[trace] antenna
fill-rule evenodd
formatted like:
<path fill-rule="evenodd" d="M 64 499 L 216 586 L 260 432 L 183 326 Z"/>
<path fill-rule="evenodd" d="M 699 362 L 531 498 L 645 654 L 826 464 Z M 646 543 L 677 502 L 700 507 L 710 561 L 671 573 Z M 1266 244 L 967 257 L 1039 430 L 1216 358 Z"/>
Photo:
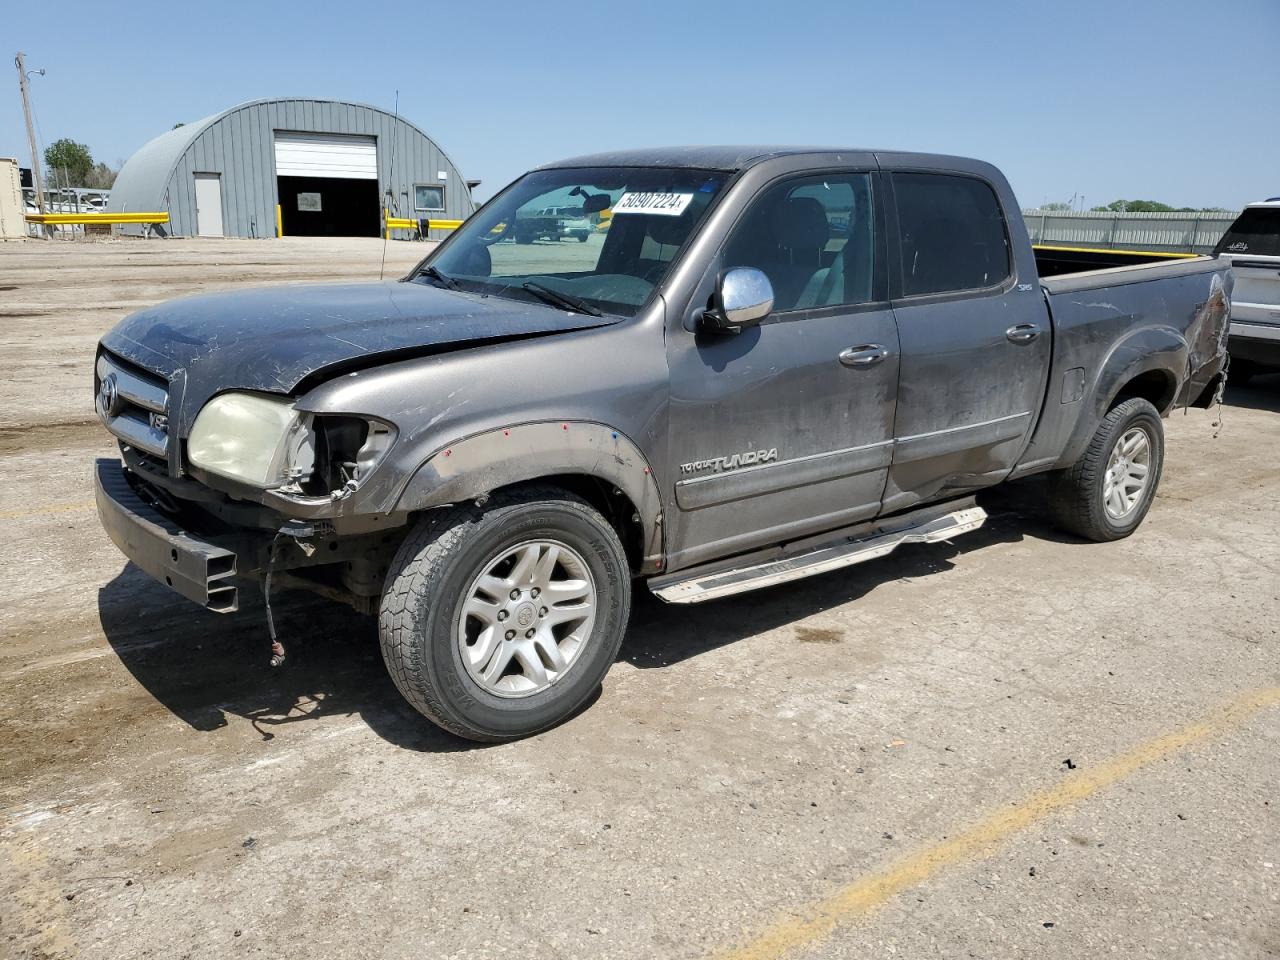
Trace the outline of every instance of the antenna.
<path fill-rule="evenodd" d="M 399 92 L 397 88 L 395 95 L 394 117 L 391 144 L 391 156 L 388 166 L 388 175 L 386 196 L 394 197 L 394 167 L 398 129 L 398 102 Z M 384 224 L 383 246 L 382 250 L 379 275 L 379 281 L 384 280 L 386 252 L 389 240 L 390 228 Z M 384 205 L 384 216 L 389 218 L 390 208 Z"/>

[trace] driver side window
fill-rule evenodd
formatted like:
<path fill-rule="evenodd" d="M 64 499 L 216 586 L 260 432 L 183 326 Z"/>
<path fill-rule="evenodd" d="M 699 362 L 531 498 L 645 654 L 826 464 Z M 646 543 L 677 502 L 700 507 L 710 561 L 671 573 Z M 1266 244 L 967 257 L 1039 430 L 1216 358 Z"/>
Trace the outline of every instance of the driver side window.
<path fill-rule="evenodd" d="M 753 267 L 765 273 L 774 288 L 774 312 L 870 302 L 873 298 L 874 255 L 875 239 L 870 173 L 848 173 L 797 178 L 776 184 L 757 197 L 737 224 L 727 246 L 723 262 L 724 268 Z"/>

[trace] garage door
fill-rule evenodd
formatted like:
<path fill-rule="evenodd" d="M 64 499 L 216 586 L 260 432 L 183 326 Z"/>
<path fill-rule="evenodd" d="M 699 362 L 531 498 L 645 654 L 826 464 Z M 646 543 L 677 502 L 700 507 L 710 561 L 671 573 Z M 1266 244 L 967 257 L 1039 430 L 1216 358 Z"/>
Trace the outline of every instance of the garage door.
<path fill-rule="evenodd" d="M 330 134 L 294 133 L 278 132 L 275 136 L 275 159 L 277 176 L 315 177 L 377 180 L 377 164 L 376 141 L 374 137 Z"/>

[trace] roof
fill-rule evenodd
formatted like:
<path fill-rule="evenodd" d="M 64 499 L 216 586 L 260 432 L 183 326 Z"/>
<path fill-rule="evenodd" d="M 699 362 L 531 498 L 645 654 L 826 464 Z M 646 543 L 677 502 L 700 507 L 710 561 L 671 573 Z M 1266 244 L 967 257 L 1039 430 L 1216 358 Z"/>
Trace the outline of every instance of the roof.
<path fill-rule="evenodd" d="M 128 159 L 114 182 L 109 207 L 113 212 L 124 211 L 141 212 L 158 206 L 162 201 L 164 186 L 178 161 L 195 140 L 212 124 L 224 115 L 224 111 L 172 129 L 148 141 Z"/>
<path fill-rule="evenodd" d="M 114 183 L 109 208 L 113 211 L 139 211 L 162 208 L 166 186 L 183 155 L 207 129 L 226 117 L 248 108 L 280 102 L 296 101 L 362 107 L 394 118 L 428 139 L 422 130 L 404 117 L 371 105 L 357 102 L 315 97 L 269 97 L 243 102 L 196 121 L 172 129 L 150 140 L 129 157 Z"/>
<path fill-rule="evenodd" d="M 540 169 L 575 167 L 645 166 L 662 167 L 682 167 L 736 171 L 773 157 L 814 154 L 851 153 L 863 154 L 873 152 L 864 148 L 850 148 L 767 145 L 711 145 L 707 146 L 679 146 L 612 151 L 575 157 L 543 165 Z"/>

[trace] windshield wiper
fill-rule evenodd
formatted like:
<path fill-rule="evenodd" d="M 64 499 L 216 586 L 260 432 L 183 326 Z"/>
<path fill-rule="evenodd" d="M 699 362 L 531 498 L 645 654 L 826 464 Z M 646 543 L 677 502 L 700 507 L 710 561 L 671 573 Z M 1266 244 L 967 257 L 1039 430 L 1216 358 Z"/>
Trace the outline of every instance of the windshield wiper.
<path fill-rule="evenodd" d="M 525 290 L 547 303 L 596 317 L 603 316 L 602 312 L 581 299 L 561 292 L 533 281 L 525 281 L 521 286 Z"/>
<path fill-rule="evenodd" d="M 419 276 L 425 276 L 452 290 L 456 290 L 461 289 L 461 284 L 453 278 L 443 273 L 433 266 L 428 266 L 419 271 Z"/>

